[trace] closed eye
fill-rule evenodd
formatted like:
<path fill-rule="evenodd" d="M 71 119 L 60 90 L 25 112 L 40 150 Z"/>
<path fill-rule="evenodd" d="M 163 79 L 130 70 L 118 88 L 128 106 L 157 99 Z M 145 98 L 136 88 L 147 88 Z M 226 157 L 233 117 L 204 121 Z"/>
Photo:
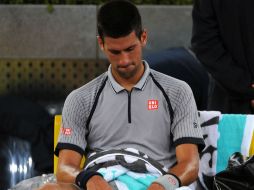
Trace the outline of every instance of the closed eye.
<path fill-rule="evenodd" d="M 130 52 L 134 50 L 136 46 L 137 45 L 134 45 L 124 50 L 126 52 Z"/>
<path fill-rule="evenodd" d="M 122 51 L 126 52 L 130 52 L 134 50 L 136 46 L 137 45 L 133 45 L 129 47 L 121 51 L 122 50 L 119 50 L 109 49 L 109 52 L 115 55 L 117 55 L 121 54 Z"/>
<path fill-rule="evenodd" d="M 115 50 L 109 50 L 112 54 L 117 55 L 121 53 L 121 51 Z"/>

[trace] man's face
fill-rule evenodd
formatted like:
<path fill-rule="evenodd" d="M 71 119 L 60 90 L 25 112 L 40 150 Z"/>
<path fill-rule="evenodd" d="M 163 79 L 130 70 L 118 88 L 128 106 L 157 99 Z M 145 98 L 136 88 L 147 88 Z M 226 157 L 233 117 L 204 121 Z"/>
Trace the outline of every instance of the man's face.
<path fill-rule="evenodd" d="M 127 79 L 135 77 L 135 75 L 139 75 L 143 71 L 142 60 L 142 47 L 144 47 L 146 43 L 147 38 L 147 34 L 146 31 L 143 31 L 140 40 L 136 35 L 134 31 L 128 35 L 124 37 L 115 38 L 109 37 L 104 37 L 104 42 L 99 36 L 98 41 L 101 48 L 104 52 L 108 59 L 111 65 L 113 77 L 120 77 L 124 79 Z"/>

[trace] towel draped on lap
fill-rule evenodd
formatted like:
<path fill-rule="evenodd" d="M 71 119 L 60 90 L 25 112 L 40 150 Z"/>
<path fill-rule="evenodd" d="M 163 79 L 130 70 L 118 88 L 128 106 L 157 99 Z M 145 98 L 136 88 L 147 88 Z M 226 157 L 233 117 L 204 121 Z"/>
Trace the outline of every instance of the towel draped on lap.
<path fill-rule="evenodd" d="M 126 148 L 128 149 L 102 151 L 93 153 L 88 158 L 84 168 L 85 169 L 97 171 L 103 175 L 104 179 L 112 184 L 120 190 L 146 190 L 150 186 L 152 182 L 160 176 L 166 174 L 168 169 L 162 166 L 162 165 L 145 154 L 135 149 L 131 148 Z"/>

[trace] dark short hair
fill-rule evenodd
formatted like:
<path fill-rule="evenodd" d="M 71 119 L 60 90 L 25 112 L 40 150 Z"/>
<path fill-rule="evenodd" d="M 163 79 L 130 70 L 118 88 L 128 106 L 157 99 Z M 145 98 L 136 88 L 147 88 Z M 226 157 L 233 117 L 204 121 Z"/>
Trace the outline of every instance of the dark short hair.
<path fill-rule="evenodd" d="M 106 36 L 114 38 L 117 38 L 126 36 L 132 32 L 133 31 L 135 31 L 137 37 L 140 39 L 142 32 L 142 28 L 141 17 L 139 12 L 136 6 L 132 3 L 128 1 L 124 0 L 113 0 L 108 2 L 101 6 L 100 10 L 98 11 L 97 20 L 97 27 L 99 36 L 103 39 Z"/>

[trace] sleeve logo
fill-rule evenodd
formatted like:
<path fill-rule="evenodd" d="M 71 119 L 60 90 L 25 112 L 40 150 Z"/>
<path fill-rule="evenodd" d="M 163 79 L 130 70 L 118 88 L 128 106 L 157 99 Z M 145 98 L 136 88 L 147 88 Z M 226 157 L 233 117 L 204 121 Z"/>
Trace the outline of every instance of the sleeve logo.
<path fill-rule="evenodd" d="M 177 185 L 177 180 L 170 176 L 169 175 L 168 180 L 170 184 Z"/>
<path fill-rule="evenodd" d="M 70 128 L 66 128 L 62 127 L 61 130 L 61 132 L 63 135 L 70 136 L 72 132 L 72 129 Z"/>
<path fill-rule="evenodd" d="M 148 110 L 157 110 L 159 105 L 158 104 L 158 100 L 148 100 Z"/>

